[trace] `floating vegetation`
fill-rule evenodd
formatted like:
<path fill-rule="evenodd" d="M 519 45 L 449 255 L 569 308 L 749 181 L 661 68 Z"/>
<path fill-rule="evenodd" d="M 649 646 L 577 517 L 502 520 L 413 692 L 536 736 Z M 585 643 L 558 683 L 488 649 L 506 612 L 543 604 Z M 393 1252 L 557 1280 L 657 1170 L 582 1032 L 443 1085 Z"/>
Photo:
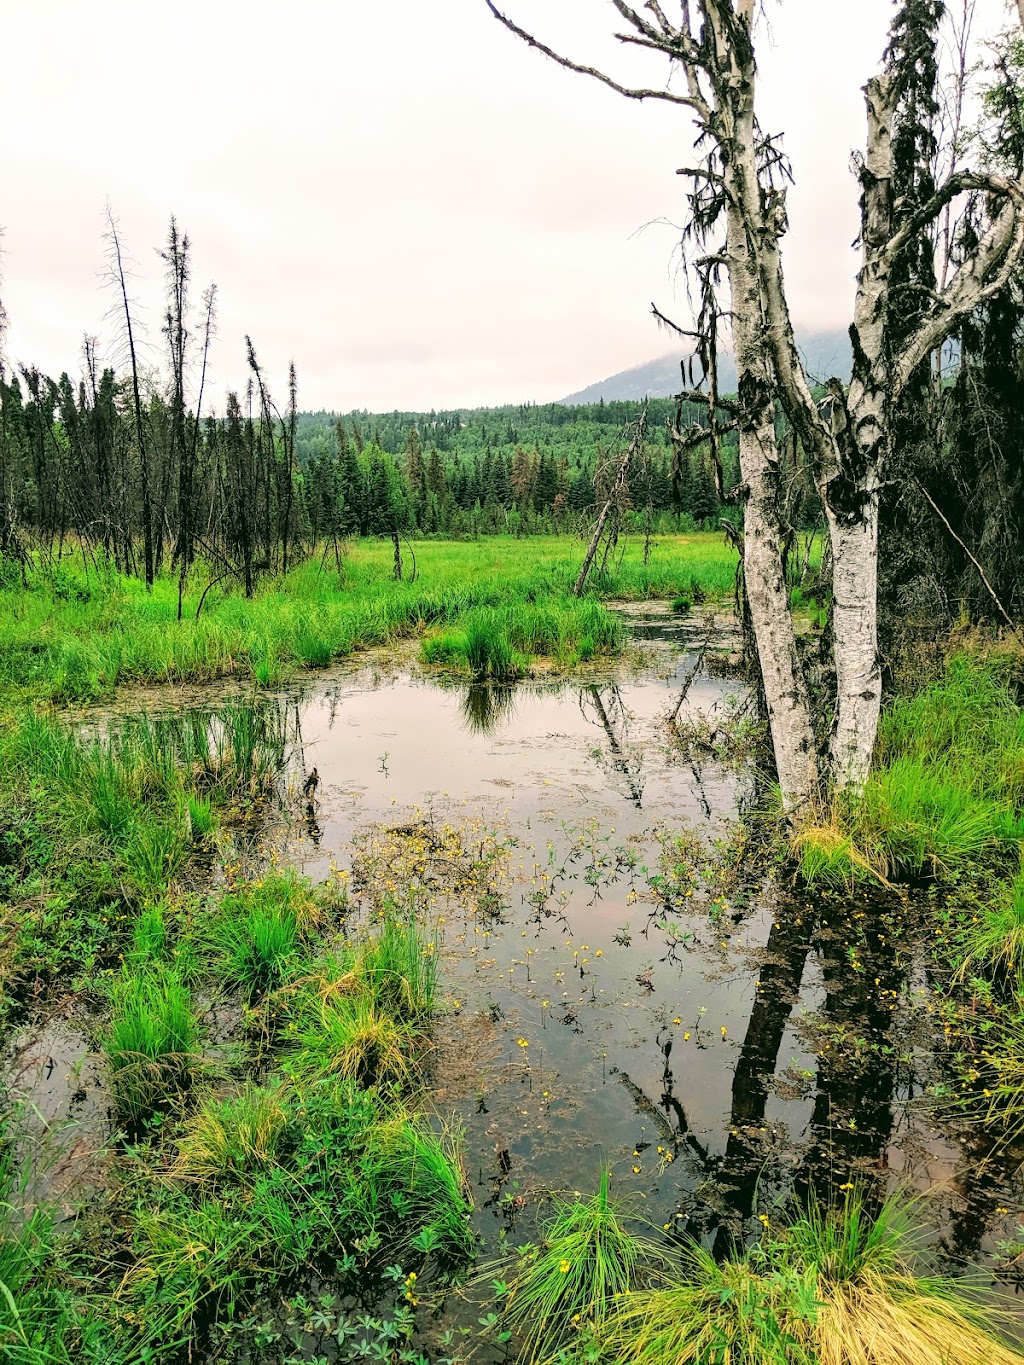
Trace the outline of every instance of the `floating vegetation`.
<path fill-rule="evenodd" d="M 417 808 L 408 822 L 392 825 L 377 824 L 355 836 L 352 859 L 353 889 L 366 896 L 371 907 L 379 911 L 403 905 L 411 897 L 431 913 L 444 908 L 459 908 L 468 913 L 497 914 L 505 902 L 510 884 L 510 856 L 513 843 L 509 836 L 493 829 L 480 817 L 470 817 L 458 823 L 439 821 Z"/>

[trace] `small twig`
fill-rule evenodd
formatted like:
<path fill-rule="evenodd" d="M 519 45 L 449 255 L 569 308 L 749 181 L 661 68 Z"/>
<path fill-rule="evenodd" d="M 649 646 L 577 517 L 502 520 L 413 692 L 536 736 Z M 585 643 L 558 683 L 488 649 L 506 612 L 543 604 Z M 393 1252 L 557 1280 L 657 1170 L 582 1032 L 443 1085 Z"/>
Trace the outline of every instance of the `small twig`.
<path fill-rule="evenodd" d="M 914 479 L 917 487 L 947 530 L 969 559 L 977 571 L 984 585 L 1005 621 L 1016 637 L 1024 642 L 1024 638 L 995 591 L 979 561 L 957 533 L 920 480 Z"/>

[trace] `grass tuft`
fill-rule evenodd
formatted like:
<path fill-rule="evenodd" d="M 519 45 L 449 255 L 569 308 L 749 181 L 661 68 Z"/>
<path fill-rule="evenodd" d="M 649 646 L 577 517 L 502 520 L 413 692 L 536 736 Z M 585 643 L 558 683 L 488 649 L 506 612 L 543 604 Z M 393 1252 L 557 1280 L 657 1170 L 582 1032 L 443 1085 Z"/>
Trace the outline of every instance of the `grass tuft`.
<path fill-rule="evenodd" d="M 631 1295 L 611 1321 L 602 1343 L 613 1359 L 638 1365 L 699 1365 L 726 1360 L 741 1365 L 981 1365 L 1022 1365 L 1024 1357 L 998 1340 L 999 1315 L 985 1308 L 960 1280 L 915 1274 L 910 1263 L 911 1244 L 895 1196 L 871 1219 L 856 1190 L 841 1208 L 825 1210 L 812 1203 L 803 1214 L 755 1248 L 717 1263 L 700 1245 L 686 1250 L 682 1277 L 673 1283 Z"/>
<path fill-rule="evenodd" d="M 621 1297 L 631 1292 L 644 1245 L 624 1228 L 618 1211 L 608 1192 L 608 1171 L 604 1171 L 597 1193 L 589 1200 L 560 1201 L 541 1245 L 522 1251 L 519 1266 L 511 1282 L 506 1313 L 508 1325 L 520 1333 L 520 1360 L 538 1362 L 552 1359 L 584 1329 L 597 1332 Z"/>
<path fill-rule="evenodd" d="M 906 876 L 948 876 L 975 859 L 1001 859 L 1019 849 L 1024 831 L 1018 814 L 1024 770 L 1024 715 L 1016 705 L 996 662 L 960 655 L 950 660 L 943 678 L 914 697 L 898 698 L 882 717 L 875 766 L 859 799 L 837 799 L 826 820 L 801 829 L 795 844 L 805 881 L 846 887 L 866 878 L 885 881 Z"/>
<path fill-rule="evenodd" d="M 189 1120 L 178 1144 L 178 1154 L 172 1168 L 173 1175 L 185 1179 L 219 1181 L 251 1175 L 255 1171 L 278 1163 L 289 1145 L 293 1122 L 288 1105 L 290 1096 L 286 1086 L 281 1082 L 264 1087 L 249 1083 L 235 1096 L 213 1101 Z"/>
<path fill-rule="evenodd" d="M 130 1130 L 138 1130 L 145 1121 L 188 1087 L 194 1070 L 199 1033 L 192 1010 L 191 991 L 173 968 L 155 966 L 126 974 L 114 989 L 111 1024 L 102 1045 L 111 1071 L 114 1098 L 118 1113 Z"/>

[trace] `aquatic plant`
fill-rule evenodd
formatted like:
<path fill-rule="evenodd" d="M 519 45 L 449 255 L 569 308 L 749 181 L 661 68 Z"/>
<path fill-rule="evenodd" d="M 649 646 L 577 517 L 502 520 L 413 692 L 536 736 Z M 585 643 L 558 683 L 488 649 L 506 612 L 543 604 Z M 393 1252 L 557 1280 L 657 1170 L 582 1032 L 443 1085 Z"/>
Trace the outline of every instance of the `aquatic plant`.
<path fill-rule="evenodd" d="M 168 955 L 169 938 L 163 907 L 158 905 L 144 907 L 136 920 L 133 933 L 132 959 L 142 964 L 166 960 Z"/>
<path fill-rule="evenodd" d="M 493 613 L 475 613 L 467 620 L 464 630 L 466 662 L 475 678 L 489 677 L 499 680 L 515 678 L 525 671 L 499 621 Z"/>
<path fill-rule="evenodd" d="M 264 878 L 221 896 L 215 904 L 208 938 L 225 983 L 243 991 L 250 1000 L 278 988 L 305 961 L 308 944 L 325 923 L 325 911 L 306 880 L 290 872 L 272 872 Z"/>
<path fill-rule="evenodd" d="M 211 1102 L 185 1126 L 169 1185 L 159 1190 L 140 1186 L 133 1214 L 133 1262 L 118 1291 L 116 1306 L 193 1338 L 224 1302 L 246 1303 L 257 1283 L 263 1293 L 330 1266 L 339 1289 L 367 1291 L 389 1264 L 418 1265 L 431 1255 L 442 1274 L 450 1274 L 472 1254 L 467 1201 L 452 1139 L 407 1116 L 392 1100 L 386 1119 L 376 1097 L 348 1082 L 326 1078 L 297 1090 L 275 1080 L 262 1092 L 252 1086 L 231 1100 Z"/>
<path fill-rule="evenodd" d="M 415 1074 L 416 1035 L 413 1028 L 379 1009 L 371 998 L 362 992 L 325 998 L 318 993 L 300 991 L 291 1005 L 292 1017 L 285 1036 L 293 1048 L 285 1064 L 292 1075 L 311 1079 L 333 1074 L 363 1087 L 398 1088 L 405 1086 Z"/>
<path fill-rule="evenodd" d="M 978 1365 L 1021 1365 L 1024 1357 L 999 1341 L 1000 1314 L 983 1306 L 962 1280 L 916 1273 L 911 1263 L 914 1248 L 895 1195 L 871 1217 L 859 1192 L 853 1191 L 840 1208 L 824 1209 L 812 1201 L 804 1212 L 768 1233 L 756 1248 L 734 1253 L 719 1263 L 699 1244 L 685 1250 L 682 1274 L 666 1284 L 632 1294 L 611 1319 L 602 1343 L 616 1360 L 644 1365 L 661 1365 L 665 1360 L 693 1365 L 719 1360 L 744 1365 Z"/>
<path fill-rule="evenodd" d="M 359 970 L 377 1009 L 397 1019 L 414 1021 L 432 1014 L 435 1002 L 438 968 L 437 940 L 421 926 L 414 915 L 401 919 L 389 914 L 361 951 Z"/>
<path fill-rule="evenodd" d="M 172 1168 L 173 1174 L 180 1178 L 214 1181 L 245 1177 L 252 1179 L 259 1171 L 279 1162 L 294 1130 L 294 1120 L 291 1110 L 293 1098 L 289 1085 L 281 1081 L 273 1081 L 264 1086 L 248 1083 L 237 1094 L 209 1102 L 188 1120 L 178 1142 L 178 1152 Z"/>
<path fill-rule="evenodd" d="M 212 944 L 221 962 L 225 983 L 243 990 L 250 1000 L 282 985 L 301 953 L 303 947 L 295 912 L 289 904 L 268 902 L 263 898 L 255 903 L 245 903 L 231 911 L 222 910 L 211 931 Z"/>

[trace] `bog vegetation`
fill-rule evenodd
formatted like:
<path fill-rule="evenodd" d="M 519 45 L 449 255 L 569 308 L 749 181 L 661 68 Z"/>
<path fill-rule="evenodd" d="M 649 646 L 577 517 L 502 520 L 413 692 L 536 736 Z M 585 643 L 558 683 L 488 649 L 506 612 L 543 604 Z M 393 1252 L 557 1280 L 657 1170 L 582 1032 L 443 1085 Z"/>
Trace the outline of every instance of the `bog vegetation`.
<path fill-rule="evenodd" d="M 415 820 L 365 834 L 351 850 L 353 873 L 315 883 L 280 865 L 265 843 L 294 747 L 273 690 L 293 673 L 325 669 L 361 651 L 494 688 L 543 672 L 583 677 L 633 648 L 621 603 L 655 598 L 703 638 L 664 740 L 679 762 L 743 765 L 753 776 L 744 827 L 714 848 L 697 830 L 665 830 L 645 934 L 665 934 L 667 961 L 691 940 L 682 917 L 705 914 L 725 952 L 731 929 L 762 895 L 772 924 L 735 1079 L 748 1121 L 729 1132 L 731 1149 L 767 1132 L 767 1082 L 742 1066 L 780 1046 L 809 952 L 844 935 L 843 977 L 829 958 L 824 988 L 883 1016 L 920 966 L 936 1076 L 928 1094 L 987 1170 L 996 1157 L 1019 1183 L 1024 1101 L 1024 505 L 1021 36 L 1010 34 L 983 80 L 977 175 L 960 166 L 967 130 L 943 138 L 939 108 L 964 108 L 971 64 L 961 62 L 955 99 L 939 101 L 939 3 L 901 5 L 870 104 L 853 383 L 812 384 L 796 359 L 778 259 L 786 165 L 753 116 L 753 8 L 746 0 L 699 0 L 674 28 L 657 5 L 617 7 L 639 43 L 681 63 L 690 84 L 663 96 L 687 107 L 711 141 L 690 205 L 702 250 L 722 223 L 725 253 L 700 257 L 699 382 L 672 401 L 380 415 L 301 414 L 294 366 L 280 411 L 248 337 L 246 383 L 214 414 L 204 394 L 216 291 L 191 307 L 189 241 L 172 219 L 164 246 L 166 374 L 141 366 L 116 220 L 108 219 L 110 266 L 127 349 L 118 373 L 87 339 L 79 380 L 0 360 L 0 1022 L 8 1034 L 75 1017 L 101 1070 L 107 1104 L 89 1160 L 67 1185 L 52 1181 L 32 1111 L 0 1101 L 0 1354 L 19 1365 L 366 1360 L 447 1365 L 478 1358 L 650 1365 L 1020 1365 L 1019 1315 L 991 1306 L 993 1269 L 1011 1281 L 1024 1255 L 1024 1228 L 998 1248 L 976 1242 L 988 1274 L 943 1258 L 917 1234 L 930 1214 L 887 1180 L 885 1143 L 866 1162 L 835 1143 L 822 1160 L 781 1176 L 785 1197 L 758 1202 L 760 1169 L 714 1237 L 646 1223 L 603 1172 L 595 1190 L 552 1194 L 532 1241 L 481 1257 L 461 1133 L 431 1112 L 438 1016 L 448 1009 L 437 894 L 460 895 L 473 922 L 497 921 L 496 867 L 511 848 Z M 741 676 L 751 691 L 747 711 L 688 730 L 678 714 L 701 665 Z M 864 1104 L 891 1105 L 898 1040 L 852 1011 L 832 1044 L 890 1070 Z M 717 394 L 718 269 L 733 285 L 739 394 Z M 217 711 L 150 712 L 146 686 L 235 684 Z M 483 1309 L 470 1329 L 437 1325 L 461 1294 Z M 716 651 L 716 619 L 734 612 L 743 646 Z M 676 1146 L 714 1165 L 683 1123 Z M 310 822 L 318 799 L 315 768 L 301 786 Z M 545 869 L 534 907 L 543 916 L 556 875 Z M 629 762 L 603 714 L 614 771 Z M 633 876 L 635 852 L 606 855 Z"/>

